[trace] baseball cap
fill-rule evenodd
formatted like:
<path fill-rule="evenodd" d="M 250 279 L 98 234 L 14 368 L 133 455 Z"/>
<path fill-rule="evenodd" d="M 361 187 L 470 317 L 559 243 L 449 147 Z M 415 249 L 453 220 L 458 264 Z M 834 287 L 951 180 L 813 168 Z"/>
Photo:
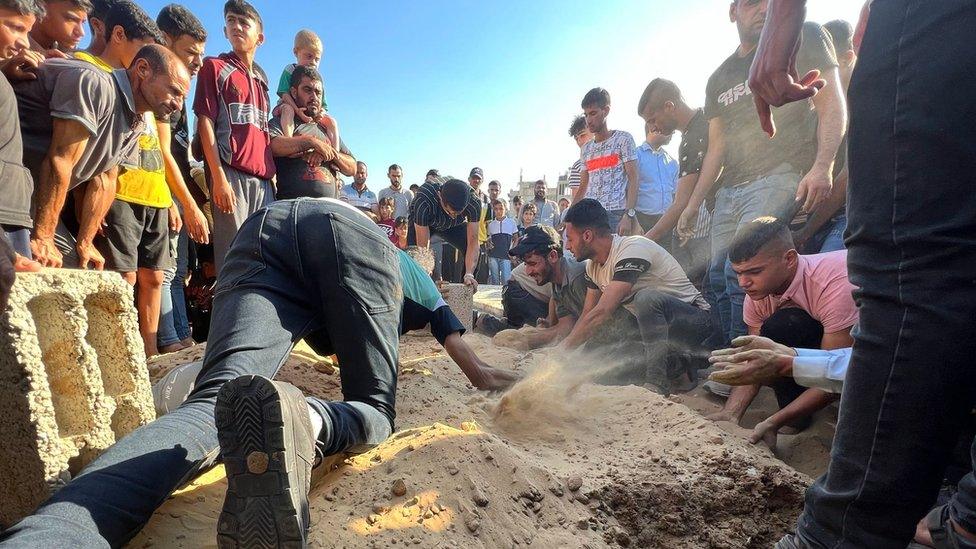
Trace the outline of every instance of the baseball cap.
<path fill-rule="evenodd" d="M 436 169 L 431 169 L 427 172 L 426 177 L 430 177 L 432 176 L 436 177 L 440 177 L 439 171 Z"/>
<path fill-rule="evenodd" d="M 552 250 L 562 250 L 562 245 L 561 240 L 557 232 L 552 227 L 546 226 L 534 225 L 526 228 L 524 236 L 519 239 L 518 244 L 509 251 L 509 255 L 516 257 L 521 257 L 533 250 L 547 247 Z"/>
<path fill-rule="evenodd" d="M 476 167 L 471 170 L 471 171 L 469 175 L 469 178 L 477 177 L 483 179 L 484 177 L 483 171 L 480 167 Z"/>

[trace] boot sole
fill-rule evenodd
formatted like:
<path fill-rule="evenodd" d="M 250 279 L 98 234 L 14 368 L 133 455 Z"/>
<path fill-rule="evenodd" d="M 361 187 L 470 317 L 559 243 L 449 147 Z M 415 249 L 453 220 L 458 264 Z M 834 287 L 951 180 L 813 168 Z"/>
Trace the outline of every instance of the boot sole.
<path fill-rule="evenodd" d="M 290 487 L 299 480 L 290 478 L 286 458 L 290 445 L 293 452 L 295 441 L 285 426 L 289 424 L 281 394 L 271 381 L 259 376 L 243 376 L 224 384 L 218 393 L 215 406 L 215 420 L 221 452 L 226 471 L 228 487 L 217 529 L 217 544 L 220 549 L 298 549 L 306 546 L 299 510 L 293 502 Z"/>

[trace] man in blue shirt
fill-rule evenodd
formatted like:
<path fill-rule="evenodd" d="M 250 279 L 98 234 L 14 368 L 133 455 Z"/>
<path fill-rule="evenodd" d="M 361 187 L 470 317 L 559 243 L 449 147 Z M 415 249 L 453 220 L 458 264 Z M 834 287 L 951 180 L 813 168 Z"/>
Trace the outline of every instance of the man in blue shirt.
<path fill-rule="evenodd" d="M 340 192 L 340 199 L 363 211 L 378 214 L 378 200 L 376 194 L 367 188 L 366 182 L 368 174 L 367 166 L 364 162 L 358 161 L 356 167 L 356 172 L 354 176 L 354 183 L 343 186 Z"/>
<path fill-rule="evenodd" d="M 645 123 L 646 141 L 637 148 L 638 196 L 636 208 L 638 219 L 642 227 L 653 228 L 671 206 L 674 200 L 679 164 L 662 147 L 670 142 L 671 136 L 659 133 L 649 124 Z M 663 247 L 670 250 L 671 240 L 671 231 L 655 240 Z"/>

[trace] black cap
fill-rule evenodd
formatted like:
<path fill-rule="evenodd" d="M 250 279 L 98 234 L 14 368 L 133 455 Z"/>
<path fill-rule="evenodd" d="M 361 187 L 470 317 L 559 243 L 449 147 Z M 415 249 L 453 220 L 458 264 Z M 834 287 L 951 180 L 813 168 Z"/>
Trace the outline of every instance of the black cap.
<path fill-rule="evenodd" d="M 548 248 L 551 250 L 562 250 L 562 242 L 557 232 L 551 227 L 538 225 L 534 225 L 525 229 L 525 234 L 519 240 L 518 244 L 509 251 L 509 256 L 521 257 L 531 251 L 541 248 Z"/>
<path fill-rule="evenodd" d="M 479 167 L 475 167 L 470 171 L 469 178 L 478 177 L 479 179 L 483 179 L 484 175 L 483 170 Z"/>
<path fill-rule="evenodd" d="M 439 177 L 440 175 L 438 170 L 436 169 L 431 169 L 427 172 L 426 177 L 430 177 L 432 176 Z"/>

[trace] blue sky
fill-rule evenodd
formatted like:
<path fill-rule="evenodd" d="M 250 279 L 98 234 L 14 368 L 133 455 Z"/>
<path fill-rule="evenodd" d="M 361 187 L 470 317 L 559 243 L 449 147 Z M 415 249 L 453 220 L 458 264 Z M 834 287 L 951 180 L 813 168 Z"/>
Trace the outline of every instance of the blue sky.
<path fill-rule="evenodd" d="M 475 2 L 469 0 L 321 2 L 289 0 L 253 0 L 265 21 L 266 42 L 258 51 L 257 59 L 275 84 L 283 66 L 294 61 L 292 50 L 295 31 L 310 27 L 323 39 L 325 50 L 322 65 L 330 111 L 339 122 L 343 138 L 357 157 L 370 165 L 370 188 L 386 187 L 386 167 L 393 162 L 404 166 L 405 183 L 420 182 L 429 167 L 464 178 L 472 166 L 483 167 L 487 180 L 500 179 L 504 189 L 513 188 L 522 170 L 526 179 L 546 178 L 551 184 L 579 155 L 566 130 L 586 90 L 600 85 L 612 93 L 610 127 L 630 131 L 640 144 L 644 125 L 636 114 L 636 103 L 647 82 L 659 75 L 676 81 L 692 105 L 703 102 L 706 78 L 738 45 L 734 26 L 727 18 L 728 1 L 720 0 L 610 0 L 600 3 L 552 0 Z M 207 54 L 217 54 L 230 48 L 222 33 L 222 2 L 217 0 L 183 0 L 208 29 Z M 807 19 L 822 23 L 839 17 L 855 23 L 862 2 L 854 0 L 811 0 Z M 160 8 L 173 0 L 140 0 L 140 4 L 154 17 Z"/>

